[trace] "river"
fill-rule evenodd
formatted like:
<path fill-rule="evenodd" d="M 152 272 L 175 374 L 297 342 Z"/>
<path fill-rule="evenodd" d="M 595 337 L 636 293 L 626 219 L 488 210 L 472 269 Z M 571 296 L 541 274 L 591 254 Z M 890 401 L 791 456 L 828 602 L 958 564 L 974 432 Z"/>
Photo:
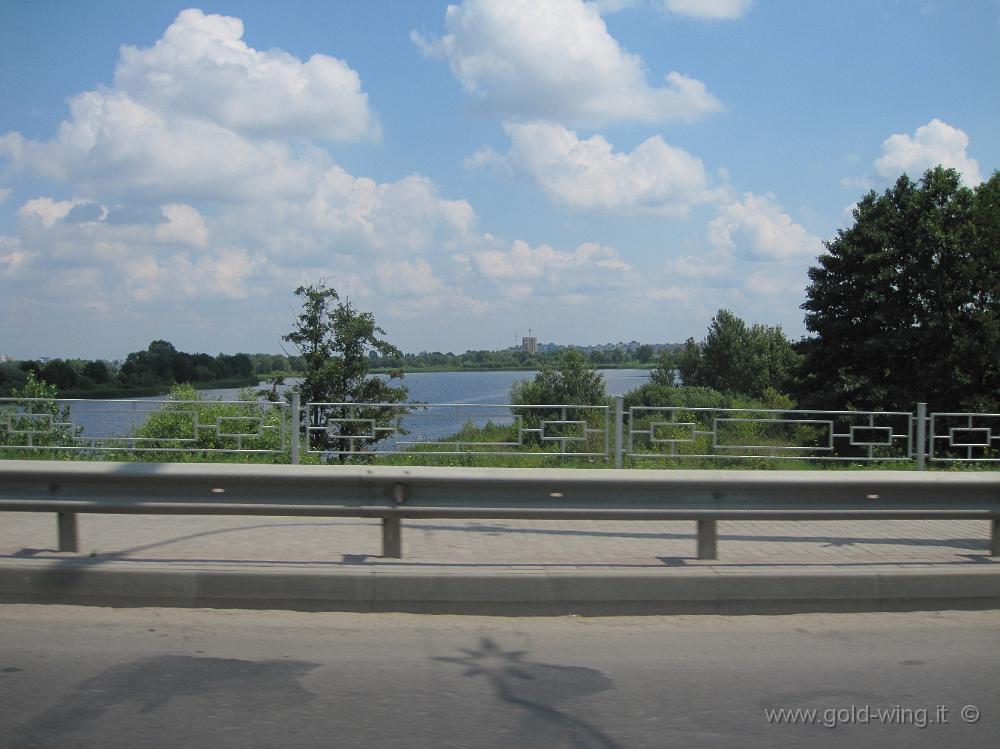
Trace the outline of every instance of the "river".
<path fill-rule="evenodd" d="M 409 400 L 432 404 L 468 404 L 466 409 L 460 405 L 437 409 L 421 409 L 417 415 L 406 417 L 406 428 L 419 431 L 421 438 L 434 439 L 453 433 L 469 420 L 481 424 L 490 419 L 496 422 L 509 422 L 510 409 L 479 406 L 475 404 L 506 404 L 510 402 L 510 389 L 514 383 L 534 377 L 534 371 L 485 371 L 481 372 L 440 372 L 407 374 L 401 383 L 409 389 Z M 165 396 L 114 401 L 71 401 L 72 422 L 83 428 L 83 436 L 90 438 L 125 437 L 134 426 L 142 424 L 148 415 Z M 609 395 L 620 395 L 648 381 L 649 369 L 611 369 L 601 370 Z M 209 399 L 235 400 L 240 389 L 203 390 L 200 395 Z"/>

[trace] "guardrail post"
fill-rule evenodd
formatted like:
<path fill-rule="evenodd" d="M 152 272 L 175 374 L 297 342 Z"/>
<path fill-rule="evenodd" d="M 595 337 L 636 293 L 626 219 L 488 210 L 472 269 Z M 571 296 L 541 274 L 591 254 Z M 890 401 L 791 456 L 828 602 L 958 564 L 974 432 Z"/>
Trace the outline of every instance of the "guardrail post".
<path fill-rule="evenodd" d="M 697 559 L 717 559 L 717 520 L 697 520 Z"/>
<path fill-rule="evenodd" d="M 916 444 L 915 446 L 917 470 L 925 470 L 926 466 L 927 443 L 926 426 L 926 403 L 917 403 L 916 414 Z"/>
<path fill-rule="evenodd" d="M 623 439 L 624 417 L 624 399 L 621 395 L 615 397 L 615 468 L 623 468 Z"/>
<path fill-rule="evenodd" d="M 58 550 L 61 552 L 79 552 L 77 513 L 73 512 L 57 512 L 58 540 Z"/>
<path fill-rule="evenodd" d="M 990 557 L 1000 557 L 1000 518 L 995 517 L 991 519 L 991 546 Z"/>
<path fill-rule="evenodd" d="M 291 439 L 290 443 L 291 451 L 291 463 L 295 465 L 300 464 L 300 438 L 301 416 L 301 393 L 296 390 L 291 393 Z"/>
<path fill-rule="evenodd" d="M 395 517 L 383 517 L 382 522 L 382 556 L 386 558 L 402 558 L 401 527 L 401 519 L 397 516 Z"/>

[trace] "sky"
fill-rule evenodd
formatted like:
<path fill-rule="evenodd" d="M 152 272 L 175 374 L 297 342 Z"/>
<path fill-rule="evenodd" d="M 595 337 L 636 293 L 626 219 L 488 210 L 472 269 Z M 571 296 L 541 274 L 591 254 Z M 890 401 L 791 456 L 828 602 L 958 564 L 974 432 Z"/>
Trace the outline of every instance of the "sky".
<path fill-rule="evenodd" d="M 295 287 L 325 281 L 360 310 L 372 312 L 392 343 L 408 352 L 506 348 L 531 331 L 542 342 L 590 345 L 613 341 L 672 342 L 701 338 L 719 308 L 801 338 L 807 273 L 828 240 L 853 223 L 851 208 L 868 190 L 885 190 L 904 172 L 915 178 L 938 163 L 955 168 L 972 187 L 1000 168 L 1000 1 L 991 0 L 531 0 L 206 2 L 196 7 L 158 0 L 4 0 L 0 10 L 0 355 L 115 359 L 162 338 L 191 353 L 280 352 L 298 309 Z"/>

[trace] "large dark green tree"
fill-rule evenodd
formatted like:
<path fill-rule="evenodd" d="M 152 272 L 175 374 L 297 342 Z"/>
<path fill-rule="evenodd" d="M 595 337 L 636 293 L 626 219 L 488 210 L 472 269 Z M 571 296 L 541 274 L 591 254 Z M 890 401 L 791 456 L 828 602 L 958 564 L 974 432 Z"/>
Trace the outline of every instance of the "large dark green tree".
<path fill-rule="evenodd" d="M 995 410 L 1000 407 L 1000 173 L 974 189 L 962 185 L 958 172 L 939 167 L 926 172 L 918 183 L 904 175 L 882 195 L 873 191 L 862 198 L 854 212 L 854 225 L 838 232 L 809 274 L 811 283 L 807 290 L 806 326 L 814 335 L 802 344 L 805 360 L 798 388 L 800 402 L 817 407 L 910 410 L 922 400 L 935 410 Z"/>
<path fill-rule="evenodd" d="M 382 338 L 386 332 L 377 325 L 372 313 L 357 311 L 348 300 L 341 301 L 335 289 L 320 284 L 298 287 L 294 293 L 302 299 L 302 310 L 296 319 L 294 329 L 282 338 L 298 347 L 304 363 L 304 376 L 299 388 L 303 404 L 336 404 L 307 407 L 306 422 L 310 428 L 309 444 L 312 449 L 335 452 L 341 462 L 346 462 L 354 453 L 366 451 L 390 434 L 394 417 L 406 411 L 405 407 L 367 405 L 403 403 L 408 397 L 408 388 L 391 386 L 386 379 L 368 376 L 372 352 L 381 357 L 402 355 L 397 348 Z"/>

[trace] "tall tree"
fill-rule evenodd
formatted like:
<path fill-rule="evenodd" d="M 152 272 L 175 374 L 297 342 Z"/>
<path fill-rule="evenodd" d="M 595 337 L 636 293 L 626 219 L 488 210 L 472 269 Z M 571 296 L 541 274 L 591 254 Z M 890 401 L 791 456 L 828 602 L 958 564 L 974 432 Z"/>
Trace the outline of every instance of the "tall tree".
<path fill-rule="evenodd" d="M 564 351 L 556 365 L 543 361 L 538 372 L 533 379 L 515 383 L 510 391 L 513 404 L 538 405 L 556 404 L 561 405 L 602 405 L 606 399 L 606 386 L 603 376 L 595 369 L 589 366 L 585 357 L 576 348 L 569 348 Z"/>
<path fill-rule="evenodd" d="M 684 385 L 712 388 L 723 393 L 739 393 L 758 399 L 770 391 L 785 392 L 789 387 L 799 358 L 779 326 L 770 326 L 757 323 L 749 326 L 729 310 L 722 309 L 712 318 L 706 338 L 699 344 L 690 338 L 676 357 L 676 364 Z"/>
<path fill-rule="evenodd" d="M 805 360 L 798 387 L 801 403 L 838 409 L 846 407 L 909 411 L 921 400 L 938 410 L 995 410 L 1000 407 L 1000 172 L 974 190 L 962 185 L 958 172 L 940 167 L 927 171 L 918 184 L 904 174 L 884 193 L 869 192 L 855 207 L 853 227 L 841 230 L 809 273 L 811 283 L 807 290 L 806 327 L 816 335 L 803 343 Z"/>
<path fill-rule="evenodd" d="M 386 332 L 377 325 L 372 314 L 356 310 L 349 300 L 341 301 L 336 291 L 322 283 L 301 287 L 294 291 L 302 300 L 302 310 L 298 316 L 293 330 L 282 338 L 297 347 L 304 361 L 304 376 L 300 387 L 303 404 L 328 404 L 307 407 L 306 424 L 310 427 L 309 442 L 312 449 L 335 452 L 343 463 L 391 434 L 391 425 L 395 418 L 406 411 L 404 407 L 368 405 L 402 403 L 408 396 L 408 388 L 390 386 L 389 381 L 368 375 L 372 351 L 379 356 L 401 356 L 401 352 L 381 337 Z"/>

